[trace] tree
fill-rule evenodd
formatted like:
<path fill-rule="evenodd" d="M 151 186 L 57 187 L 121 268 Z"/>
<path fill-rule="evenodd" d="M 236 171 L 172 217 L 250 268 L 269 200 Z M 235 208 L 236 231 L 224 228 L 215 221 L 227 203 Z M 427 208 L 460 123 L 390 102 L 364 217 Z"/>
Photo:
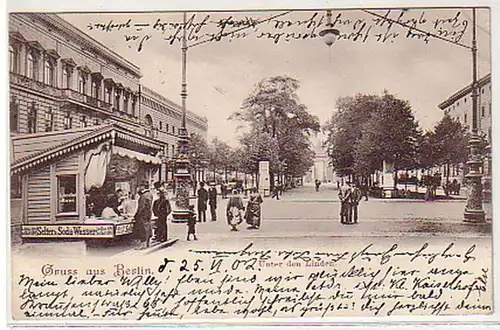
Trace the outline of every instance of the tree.
<path fill-rule="evenodd" d="M 467 161 L 468 153 L 468 144 L 469 136 L 467 127 L 463 125 L 457 120 L 453 119 L 446 113 L 434 129 L 434 140 L 436 157 L 435 160 L 435 165 L 446 165 L 446 175 L 447 183 L 449 180 L 449 169 L 450 165 L 458 165 Z"/>
<path fill-rule="evenodd" d="M 216 179 L 216 175 L 217 171 L 224 171 L 225 176 L 225 180 L 227 180 L 227 170 L 230 165 L 231 160 L 230 156 L 231 152 L 231 148 L 226 142 L 222 141 L 217 138 L 213 138 L 208 148 L 209 151 L 208 156 L 208 161 L 209 167 L 213 170 L 214 180 Z"/>
<path fill-rule="evenodd" d="M 363 124 L 370 120 L 372 114 L 381 106 L 379 96 L 358 94 L 353 97 L 342 97 L 337 100 L 336 105 L 337 111 L 333 113 L 331 119 L 324 125 L 323 129 L 327 134 L 327 138 L 324 143 L 324 147 L 328 150 L 332 167 L 342 176 L 355 174 L 354 154 L 354 148 L 360 139 L 364 130 Z"/>
<path fill-rule="evenodd" d="M 201 168 L 205 166 L 208 159 L 208 155 L 209 151 L 208 149 L 208 145 L 205 139 L 198 134 L 194 133 L 190 135 L 190 141 L 188 147 L 188 152 L 187 152 L 191 166 L 195 168 Z"/>
<path fill-rule="evenodd" d="M 261 80 L 250 94 L 243 102 L 241 109 L 233 114 L 230 119 L 241 121 L 250 127 L 251 133 L 243 137 L 242 143 L 252 143 L 248 140 L 249 135 L 258 138 L 257 144 L 265 147 L 267 143 L 269 148 L 273 148 L 274 143 L 277 147 L 277 158 L 266 155 L 270 160 L 270 174 L 271 188 L 274 184 L 274 173 L 284 174 L 286 170 L 294 168 L 296 173 L 303 172 L 302 167 L 312 162 L 312 156 L 308 139 L 311 133 L 319 132 L 320 127 L 318 118 L 308 113 L 306 106 L 300 103 L 297 93 L 299 86 L 298 80 L 285 76 L 276 76 Z M 292 157 L 296 147 L 301 147 L 304 152 L 301 156 L 310 160 Z M 265 152 L 261 150 L 257 152 L 261 158 Z M 261 140 L 264 136 L 265 140 Z"/>
<path fill-rule="evenodd" d="M 341 175 L 349 175 L 354 174 L 366 176 L 382 168 L 382 161 L 393 163 L 396 170 L 416 168 L 418 164 L 418 144 L 421 134 L 418 124 L 415 119 L 408 101 L 400 100 L 385 91 L 382 96 L 366 95 L 359 94 L 354 97 L 340 98 L 337 103 L 338 111 L 325 126 L 328 136 L 325 145 L 329 151 L 332 165 Z"/>

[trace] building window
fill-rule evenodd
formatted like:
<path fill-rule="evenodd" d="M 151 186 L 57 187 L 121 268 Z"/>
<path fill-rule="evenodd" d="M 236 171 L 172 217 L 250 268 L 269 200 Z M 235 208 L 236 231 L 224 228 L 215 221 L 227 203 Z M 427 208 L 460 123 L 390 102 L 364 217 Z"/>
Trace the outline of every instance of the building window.
<path fill-rule="evenodd" d="M 123 110 L 124 112 L 128 112 L 128 94 L 127 92 L 123 92 Z"/>
<path fill-rule="evenodd" d="M 484 117 L 485 115 L 485 106 L 482 106 L 481 109 L 481 116 Z"/>
<path fill-rule="evenodd" d="M 481 89 L 481 94 L 484 94 L 484 88 Z"/>
<path fill-rule="evenodd" d="M 467 103 L 467 98 L 464 98 L 464 103 Z"/>
<path fill-rule="evenodd" d="M 457 108 L 460 104 L 460 101 L 457 101 L 456 107 L 457 105 Z"/>
<path fill-rule="evenodd" d="M 116 110 L 120 111 L 120 91 L 118 90 L 116 90 L 115 95 L 115 106 Z"/>
<path fill-rule="evenodd" d="M 28 110 L 27 123 L 28 129 L 28 133 L 36 133 L 37 123 L 37 112 L 35 103 L 33 102 L 29 108 Z"/>
<path fill-rule="evenodd" d="M 84 115 L 82 115 L 80 119 L 80 124 L 81 128 L 84 128 L 88 126 L 88 124 L 87 117 Z"/>
<path fill-rule="evenodd" d="M 86 78 L 84 73 L 82 72 L 80 72 L 78 76 L 78 92 L 82 94 L 86 94 Z"/>
<path fill-rule="evenodd" d="M 37 65 L 37 61 L 35 56 L 31 53 L 28 53 L 27 57 L 27 61 L 26 76 L 31 79 L 36 80 L 36 75 L 37 71 L 36 69 Z"/>
<path fill-rule="evenodd" d="M 159 130 L 162 130 L 163 128 L 163 124 L 161 120 L 159 123 Z"/>
<path fill-rule="evenodd" d="M 175 126 L 172 126 L 172 134 L 176 135 L 175 134 Z"/>
<path fill-rule="evenodd" d="M 146 115 L 145 120 L 146 130 L 146 134 L 147 136 L 152 137 L 153 123 L 152 117 L 150 115 Z"/>
<path fill-rule="evenodd" d="M 10 107 L 9 111 L 10 117 L 10 131 L 11 133 L 15 133 L 19 132 L 19 107 L 16 99 L 13 97 L 10 102 Z"/>
<path fill-rule="evenodd" d="M 132 98 L 132 115 L 136 116 L 135 115 L 136 111 L 136 106 L 137 98 L 138 97 L 134 96 Z"/>
<path fill-rule="evenodd" d="M 492 106 L 490 101 L 489 106 L 489 114 L 491 117 L 492 113 Z"/>
<path fill-rule="evenodd" d="M 464 124 L 467 124 L 467 114 L 464 114 Z"/>
<path fill-rule="evenodd" d="M 107 85 L 105 89 L 105 102 L 109 103 L 110 105 L 112 102 L 112 87 L 111 85 Z"/>
<path fill-rule="evenodd" d="M 48 60 L 46 60 L 44 66 L 44 83 L 47 85 L 53 86 L 54 84 L 54 65 Z"/>
<path fill-rule="evenodd" d="M 10 72 L 17 73 L 18 73 L 19 54 L 18 49 L 18 48 L 11 45 L 9 45 L 9 68 Z"/>
<path fill-rule="evenodd" d="M 165 125 L 165 130 L 168 134 L 169 130 L 169 125 L 167 122 Z"/>
<path fill-rule="evenodd" d="M 93 98 L 98 99 L 99 97 L 100 82 L 93 80 L 92 82 L 92 86 L 91 95 Z"/>
<path fill-rule="evenodd" d="M 45 114 L 45 131 L 48 132 L 53 131 L 54 115 L 52 108 L 49 108 Z"/>
<path fill-rule="evenodd" d="M 171 147 L 172 153 L 173 158 L 175 155 L 175 145 L 172 145 Z"/>
<path fill-rule="evenodd" d="M 77 211 L 76 179 L 78 177 L 75 175 L 61 175 L 57 177 L 57 192 L 58 190 L 57 211 L 59 214 L 66 213 L 73 213 Z"/>
<path fill-rule="evenodd" d="M 70 112 L 68 111 L 65 116 L 64 121 L 64 129 L 71 129 L 72 127 L 72 117 Z"/>
<path fill-rule="evenodd" d="M 96 126 L 100 124 L 99 121 L 98 117 L 97 119 L 96 117 L 94 120 L 94 125 L 96 125 Z"/>
<path fill-rule="evenodd" d="M 65 89 L 71 89 L 71 73 L 72 73 L 69 67 L 67 66 L 66 65 L 63 69 L 63 74 L 62 87 Z"/>

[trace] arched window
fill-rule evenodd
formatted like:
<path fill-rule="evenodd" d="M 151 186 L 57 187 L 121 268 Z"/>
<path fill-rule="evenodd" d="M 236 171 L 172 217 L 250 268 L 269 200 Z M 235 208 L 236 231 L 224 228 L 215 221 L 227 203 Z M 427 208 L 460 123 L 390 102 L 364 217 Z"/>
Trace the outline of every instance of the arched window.
<path fill-rule="evenodd" d="M 28 109 L 28 117 L 27 119 L 28 133 L 36 133 L 37 129 L 37 111 L 35 102 L 33 102 Z"/>
<path fill-rule="evenodd" d="M 150 115 L 146 115 L 145 118 L 146 132 L 146 136 L 152 137 L 153 129 L 153 121 L 151 116 Z"/>
<path fill-rule="evenodd" d="M 36 78 L 36 58 L 30 53 L 28 53 L 27 58 L 27 64 L 26 73 L 27 77 L 35 80 Z"/>
<path fill-rule="evenodd" d="M 10 102 L 10 107 L 9 111 L 10 117 L 10 131 L 11 133 L 15 133 L 19 132 L 19 107 L 16 99 L 13 97 Z"/>
<path fill-rule="evenodd" d="M 46 60 L 44 66 L 44 83 L 47 85 L 53 86 L 54 84 L 54 67 L 52 63 L 48 60 Z"/>

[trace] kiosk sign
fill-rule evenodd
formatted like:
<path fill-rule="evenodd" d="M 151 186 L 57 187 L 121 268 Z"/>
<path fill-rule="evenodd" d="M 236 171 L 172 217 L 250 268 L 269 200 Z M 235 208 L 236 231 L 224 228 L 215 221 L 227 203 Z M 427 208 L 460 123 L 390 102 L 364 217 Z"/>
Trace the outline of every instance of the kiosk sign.
<path fill-rule="evenodd" d="M 21 234 L 22 238 L 114 238 L 114 225 L 23 225 Z"/>

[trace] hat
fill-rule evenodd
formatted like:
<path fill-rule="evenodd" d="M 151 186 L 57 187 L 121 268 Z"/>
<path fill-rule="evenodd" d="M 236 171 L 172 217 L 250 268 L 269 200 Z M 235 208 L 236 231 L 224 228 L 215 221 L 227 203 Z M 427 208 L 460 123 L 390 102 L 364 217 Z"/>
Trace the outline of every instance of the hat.
<path fill-rule="evenodd" d="M 154 183 L 154 187 L 155 189 L 159 189 L 163 184 L 159 181 L 158 181 Z"/>

